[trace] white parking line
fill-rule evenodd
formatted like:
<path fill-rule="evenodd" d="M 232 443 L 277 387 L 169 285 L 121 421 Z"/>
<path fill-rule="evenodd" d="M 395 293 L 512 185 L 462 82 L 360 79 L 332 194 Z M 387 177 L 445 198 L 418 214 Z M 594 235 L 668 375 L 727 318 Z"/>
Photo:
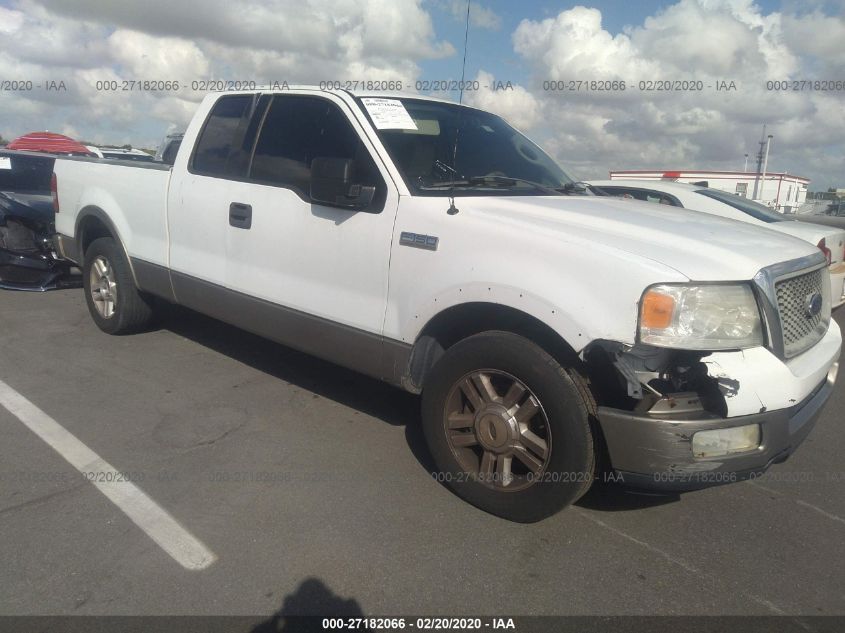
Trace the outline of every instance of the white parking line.
<path fill-rule="evenodd" d="M 629 534 L 618 528 L 614 527 L 592 515 L 591 513 L 580 508 L 573 508 L 576 512 L 585 518 L 614 533 L 679 566 L 691 573 L 708 577 L 713 577 L 709 573 L 703 572 L 682 560 Z M 751 593 L 743 592 L 743 595 L 763 606 L 778 615 L 785 615 L 785 612 L 776 605 L 770 601 Z M 808 627 L 799 622 L 803 629 Z"/>
<path fill-rule="evenodd" d="M 795 502 L 800 505 L 811 509 L 832 520 L 845 524 L 845 520 L 843 518 L 828 512 L 816 506 L 802 500 L 796 498 Z M 783 494 L 779 492 L 763 486 L 755 482 L 749 482 L 751 486 L 753 486 L 778 496 L 783 496 Z"/>
<path fill-rule="evenodd" d="M 843 518 L 828 512 L 818 507 L 806 502 L 801 500 L 797 500 L 796 503 L 805 507 L 809 508 L 830 519 L 841 523 L 845 524 L 845 520 Z"/>
<path fill-rule="evenodd" d="M 5 383 L 0 380 L 0 404 L 53 449 L 81 473 L 105 473 L 102 477 L 105 481 L 91 480 L 95 486 L 157 544 L 178 563 L 188 570 L 205 570 L 216 561 L 216 555 L 177 522 L 174 518 L 131 482 L 122 480 L 118 471 L 53 419 L 28 400 Z"/>
<path fill-rule="evenodd" d="M 682 560 L 673 556 L 662 550 L 634 537 L 627 533 L 615 527 L 610 525 L 594 516 L 590 513 L 579 508 L 574 510 L 587 519 L 627 540 L 628 540 L 677 565 L 689 572 L 696 574 L 700 573 L 699 570 Z"/>

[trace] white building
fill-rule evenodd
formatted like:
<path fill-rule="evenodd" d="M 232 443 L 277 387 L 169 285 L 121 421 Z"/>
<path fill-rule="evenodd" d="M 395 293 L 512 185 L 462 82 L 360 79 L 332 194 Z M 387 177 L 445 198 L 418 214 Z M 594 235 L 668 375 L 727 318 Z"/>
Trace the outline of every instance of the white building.
<path fill-rule="evenodd" d="M 670 180 L 687 183 L 706 183 L 706 186 L 737 194 L 751 199 L 754 193 L 755 179 L 760 178 L 756 200 L 783 213 L 791 213 L 805 201 L 810 179 L 779 172 L 766 173 L 764 182 L 759 174 L 754 172 L 708 171 L 626 170 L 626 171 L 610 171 L 610 179 Z"/>

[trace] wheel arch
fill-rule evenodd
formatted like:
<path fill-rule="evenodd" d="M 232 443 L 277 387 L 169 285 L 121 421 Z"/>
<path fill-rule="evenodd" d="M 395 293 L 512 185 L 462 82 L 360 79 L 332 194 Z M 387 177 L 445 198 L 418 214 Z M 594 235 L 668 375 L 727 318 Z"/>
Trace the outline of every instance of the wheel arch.
<path fill-rule="evenodd" d="M 503 304 L 480 301 L 473 301 L 450 306 L 432 316 L 418 334 L 412 347 L 404 387 L 410 391 L 420 393 L 430 370 L 447 349 L 461 340 L 486 331 L 503 331 L 520 335 L 537 344 L 564 366 L 579 366 L 582 362 L 574 348 L 554 329 L 542 320 L 522 310 Z"/>
<path fill-rule="evenodd" d="M 75 238 L 80 261 L 78 263 L 80 267 L 84 266 L 85 252 L 92 242 L 97 239 L 106 237 L 114 239 L 123 253 L 129 266 L 133 281 L 137 288 L 138 284 L 133 264 L 118 230 L 113 222 L 105 211 L 99 207 L 91 205 L 80 210 L 75 223 Z"/>

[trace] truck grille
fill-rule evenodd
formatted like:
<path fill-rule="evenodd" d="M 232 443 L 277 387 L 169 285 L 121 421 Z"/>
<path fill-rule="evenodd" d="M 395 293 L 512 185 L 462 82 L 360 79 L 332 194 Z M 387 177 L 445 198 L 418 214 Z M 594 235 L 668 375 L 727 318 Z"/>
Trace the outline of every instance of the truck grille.
<path fill-rule="evenodd" d="M 787 358 L 795 356 L 809 349 L 823 337 L 825 332 L 824 324 L 825 312 L 830 309 L 827 303 L 819 313 L 814 315 L 808 314 L 808 298 L 817 293 L 824 297 L 823 284 L 825 280 L 822 269 L 777 282 L 775 286 L 778 310 L 782 326 L 784 353 Z"/>

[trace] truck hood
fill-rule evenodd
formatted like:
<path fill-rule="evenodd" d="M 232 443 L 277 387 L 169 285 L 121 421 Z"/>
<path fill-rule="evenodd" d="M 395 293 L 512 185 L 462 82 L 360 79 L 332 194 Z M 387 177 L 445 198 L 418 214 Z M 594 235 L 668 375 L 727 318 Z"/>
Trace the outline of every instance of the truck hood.
<path fill-rule="evenodd" d="M 818 249 L 807 242 L 769 229 L 704 213 L 633 200 L 605 197 L 570 196 L 550 197 L 540 196 L 500 197 L 466 197 L 458 200 L 458 206 L 490 219 L 518 225 L 520 229 L 540 231 L 544 235 L 555 234 L 564 241 L 596 244 L 597 248 L 615 249 L 651 260 L 676 270 L 689 279 L 702 281 L 749 280 L 762 268 L 778 263 L 818 253 Z"/>

